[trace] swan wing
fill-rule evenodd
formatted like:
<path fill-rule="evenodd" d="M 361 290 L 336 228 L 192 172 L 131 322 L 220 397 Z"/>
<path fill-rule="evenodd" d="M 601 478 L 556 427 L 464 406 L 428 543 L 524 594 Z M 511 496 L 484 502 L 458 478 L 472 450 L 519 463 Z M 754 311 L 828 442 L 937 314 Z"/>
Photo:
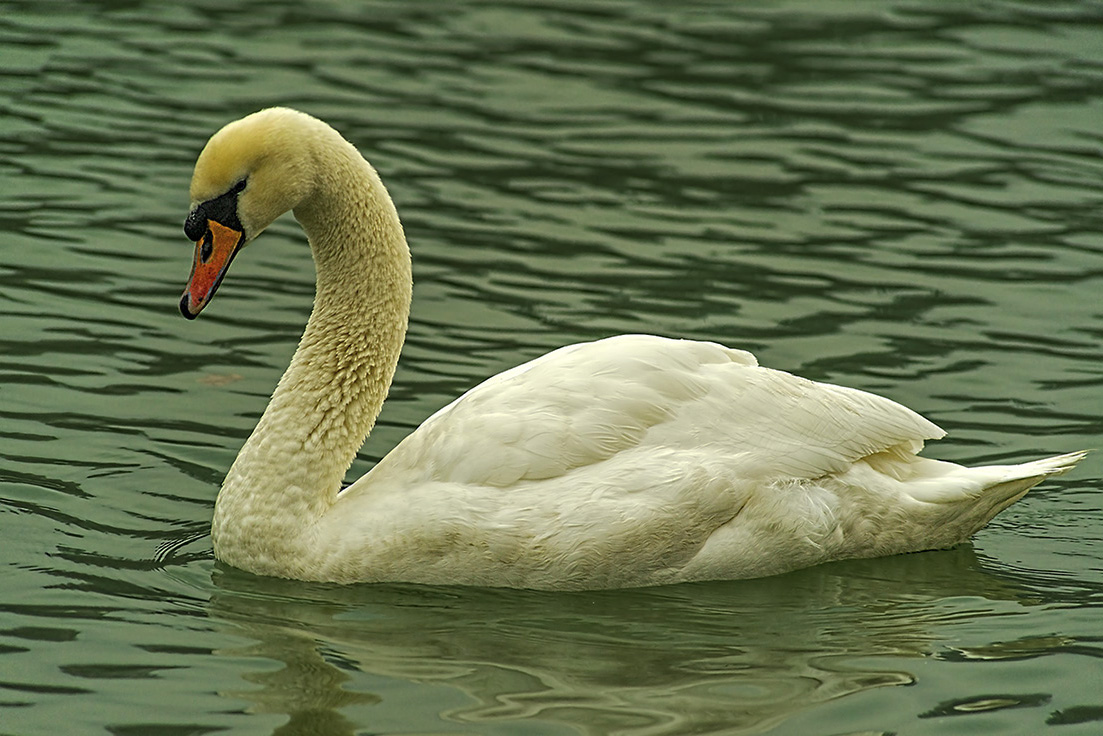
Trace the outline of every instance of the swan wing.
<path fill-rule="evenodd" d="M 857 390 L 811 381 L 759 366 L 752 354 L 713 343 L 629 335 L 565 347 L 485 381 L 433 415 L 345 494 L 364 492 L 389 478 L 403 484 L 439 482 L 507 489 L 522 482 L 556 478 L 628 453 L 685 451 L 726 467 L 723 474 L 753 481 L 816 477 L 844 471 L 857 459 L 893 448 L 917 453 L 924 440 L 944 436 L 942 430 L 916 413 L 888 399 Z"/>

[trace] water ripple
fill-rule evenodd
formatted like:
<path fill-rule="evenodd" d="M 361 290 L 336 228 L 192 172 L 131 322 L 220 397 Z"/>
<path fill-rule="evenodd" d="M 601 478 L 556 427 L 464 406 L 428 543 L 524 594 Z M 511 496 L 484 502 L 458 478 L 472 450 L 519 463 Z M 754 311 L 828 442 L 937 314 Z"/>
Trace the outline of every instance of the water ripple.
<path fill-rule="evenodd" d="M 1092 721 L 1103 535 L 1092 471 L 1049 484 L 1003 515 L 970 549 L 812 570 L 775 581 L 576 597 L 399 588 L 342 589 L 262 581 L 214 566 L 206 532 L 217 484 L 261 411 L 309 310 L 314 276 L 298 225 L 281 220 L 239 262 L 203 321 L 185 325 L 175 311 L 192 248 L 181 235 L 190 167 L 205 138 L 220 124 L 268 104 L 291 104 L 330 120 L 370 156 L 398 202 L 415 257 L 415 301 L 410 334 L 389 403 L 352 476 L 361 473 L 434 410 L 484 377 L 564 343 L 635 330 L 716 340 L 755 350 L 764 364 L 883 393 L 923 411 L 952 432 L 933 452 L 950 460 L 1003 460 L 1096 445 L 1103 426 L 1101 351 L 1103 46 L 1100 3 L 758 2 L 672 6 L 663 2 L 316 2 L 8 2 L 0 20 L 0 230 L 0 520 L 4 533 L 0 643 L 0 722 L 15 733 L 39 733 L 62 717 L 75 733 L 235 730 L 338 733 L 400 731 L 690 732 L 939 732 L 948 713 L 994 732 Z M 1017 677 L 1014 692 L 976 685 L 994 676 Z M 1036 662 L 1044 669 L 1000 670 L 1001 662 Z"/>

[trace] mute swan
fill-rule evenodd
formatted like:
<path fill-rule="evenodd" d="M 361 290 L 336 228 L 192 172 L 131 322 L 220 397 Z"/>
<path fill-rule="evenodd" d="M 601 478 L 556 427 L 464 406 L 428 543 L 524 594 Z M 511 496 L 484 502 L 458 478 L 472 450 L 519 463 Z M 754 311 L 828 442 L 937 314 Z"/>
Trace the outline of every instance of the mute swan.
<path fill-rule="evenodd" d="M 196 245 L 192 272 L 179 308 L 191 320 L 209 303 L 235 256 L 279 215 L 291 209 L 308 236 L 316 265 L 317 293 L 305 332 L 261 419 L 231 467 L 217 496 L 212 527 L 213 551 L 223 562 L 257 574 L 340 583 L 388 581 L 559 589 L 613 588 L 771 575 L 827 561 L 944 548 L 962 542 L 1046 477 L 1067 471 L 1085 455 L 1077 452 L 1018 465 L 969 468 L 916 456 L 926 439 L 941 438 L 942 429 L 889 399 L 760 367 L 751 354 L 712 343 L 629 335 L 565 347 L 491 378 L 434 414 L 359 480 L 341 490 L 342 479 L 382 408 L 404 342 L 411 297 L 411 259 L 398 214 L 376 172 L 340 134 L 320 120 L 290 109 L 272 108 L 228 124 L 211 138 L 196 161 L 185 233 Z"/>

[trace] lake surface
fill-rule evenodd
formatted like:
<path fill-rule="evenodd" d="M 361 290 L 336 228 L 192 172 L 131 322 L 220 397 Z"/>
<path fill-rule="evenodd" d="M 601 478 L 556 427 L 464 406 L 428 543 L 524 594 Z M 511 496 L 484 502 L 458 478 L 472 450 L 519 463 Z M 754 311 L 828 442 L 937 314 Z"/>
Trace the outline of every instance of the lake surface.
<path fill-rule="evenodd" d="M 1017 461 L 1099 445 L 1103 422 L 1103 11 L 1101 3 L 785 2 L 700 3 L 630 2 L 8 2 L 0 20 L 0 735 L 371 734 L 1097 734 L 1103 731 L 1103 497 L 1098 454 L 1068 476 L 1043 484 L 964 546 L 948 551 L 830 565 L 769 579 L 578 594 L 406 586 L 322 586 L 258 578 L 214 563 L 207 530 L 218 485 L 288 361 L 312 300 L 313 268 L 298 224 L 282 219 L 239 259 L 213 305 L 193 324 L 176 311 L 193 247 L 182 234 L 192 162 L 208 136 L 226 122 L 273 103 L 298 107 L 332 122 L 376 164 L 402 213 L 416 263 L 411 331 L 389 403 L 349 477 L 358 477 L 423 419 L 480 379 L 566 343 L 632 331 L 715 340 L 754 351 L 765 365 L 885 394 L 922 412 L 951 433 L 926 454 L 965 463 Z"/>

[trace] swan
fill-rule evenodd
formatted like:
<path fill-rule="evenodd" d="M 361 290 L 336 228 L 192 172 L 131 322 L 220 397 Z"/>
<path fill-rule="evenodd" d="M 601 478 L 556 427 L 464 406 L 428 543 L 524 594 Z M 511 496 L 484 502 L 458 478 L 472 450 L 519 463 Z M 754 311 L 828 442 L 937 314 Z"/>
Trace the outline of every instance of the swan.
<path fill-rule="evenodd" d="M 300 342 L 265 411 L 226 475 L 216 500 L 211 531 L 214 554 L 223 563 L 260 575 L 341 583 L 392 581 L 562 590 L 637 587 L 693 581 L 767 576 L 833 560 L 888 555 L 949 547 L 964 541 L 1039 482 L 1073 467 L 1086 453 L 1076 452 L 1022 464 L 970 468 L 918 456 L 924 441 L 945 435 L 936 425 L 890 399 L 761 367 L 751 353 L 707 342 L 628 334 L 565 347 L 492 377 L 435 413 L 362 477 L 342 489 L 344 475 L 368 436 L 388 392 L 405 338 L 412 291 L 410 254 L 398 214 L 377 173 L 351 144 L 325 122 L 289 108 L 268 108 L 228 124 L 212 136 L 196 160 L 184 230 L 195 246 L 192 270 L 179 309 L 192 320 L 211 300 L 236 256 L 279 215 L 291 210 L 308 237 L 316 270 L 316 299 Z"/>

